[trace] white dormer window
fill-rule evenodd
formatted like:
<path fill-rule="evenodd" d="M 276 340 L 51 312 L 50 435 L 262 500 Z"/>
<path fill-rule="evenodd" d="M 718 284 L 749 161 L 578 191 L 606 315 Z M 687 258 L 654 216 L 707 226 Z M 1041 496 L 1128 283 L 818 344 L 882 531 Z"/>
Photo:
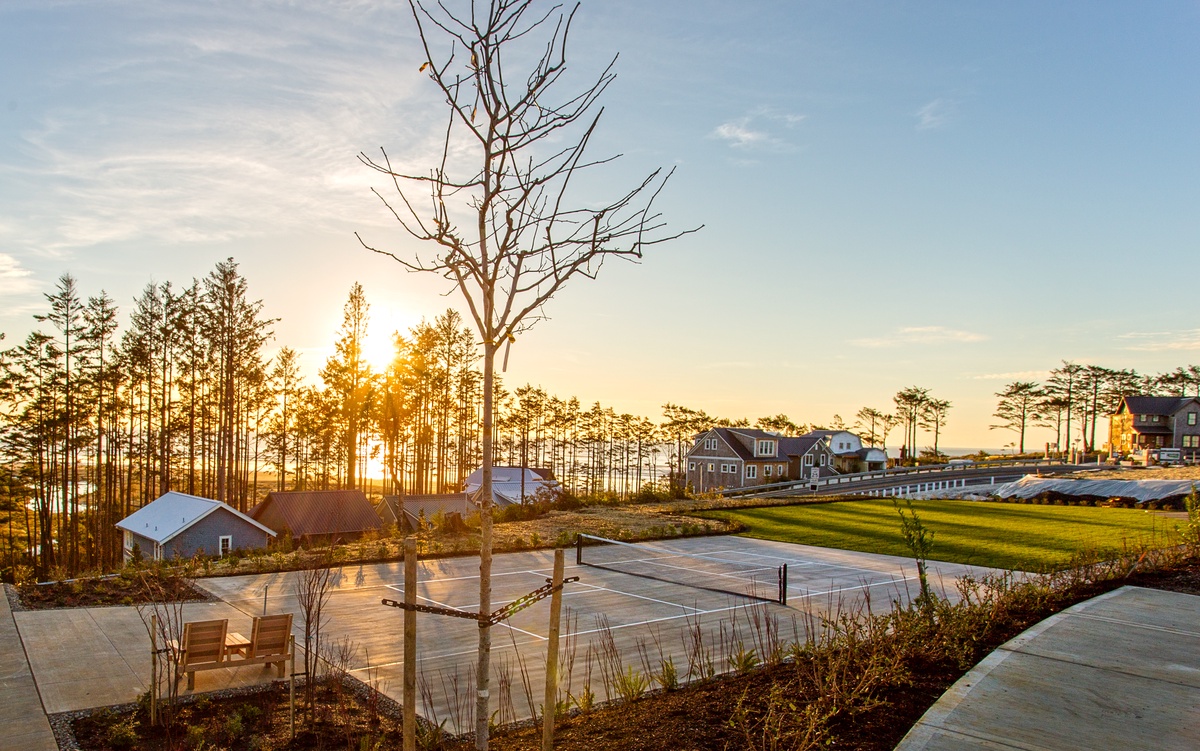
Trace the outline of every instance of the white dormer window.
<path fill-rule="evenodd" d="M 758 440 L 756 443 L 756 456 L 774 456 L 776 444 L 774 440 Z"/>
<path fill-rule="evenodd" d="M 1151 419 L 1154 423 L 1160 422 L 1159 421 L 1159 415 L 1153 415 Z"/>
<path fill-rule="evenodd" d="M 1146 420 L 1147 416 L 1144 414 L 1138 416 L 1139 420 L 1139 422 L 1144 423 L 1148 420 Z"/>

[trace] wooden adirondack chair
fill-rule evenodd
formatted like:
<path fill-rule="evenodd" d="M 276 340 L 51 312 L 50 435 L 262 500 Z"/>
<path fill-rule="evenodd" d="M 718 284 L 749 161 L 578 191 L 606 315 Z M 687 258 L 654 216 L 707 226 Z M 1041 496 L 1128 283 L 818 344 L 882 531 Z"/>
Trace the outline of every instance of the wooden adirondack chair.
<path fill-rule="evenodd" d="M 232 660 L 229 666 L 237 666 L 260 663 L 267 667 L 273 664 L 277 665 L 278 677 L 283 679 L 285 667 L 292 656 L 290 638 L 293 619 L 293 614 L 288 614 L 254 617 L 250 641 L 245 658 Z"/>
<path fill-rule="evenodd" d="M 225 651 L 225 641 L 228 621 L 223 619 L 192 622 L 184 624 L 183 641 L 180 649 L 176 677 L 176 684 L 181 678 L 183 673 L 187 673 L 187 690 L 194 690 L 195 680 L 194 675 L 197 670 L 208 670 L 227 666 Z"/>

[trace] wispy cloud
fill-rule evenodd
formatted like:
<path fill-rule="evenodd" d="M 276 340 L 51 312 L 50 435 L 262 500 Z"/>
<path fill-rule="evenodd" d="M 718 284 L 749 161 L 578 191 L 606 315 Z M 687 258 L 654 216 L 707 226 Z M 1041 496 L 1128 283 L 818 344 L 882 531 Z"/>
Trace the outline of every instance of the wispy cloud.
<path fill-rule="evenodd" d="M 424 93 L 412 45 L 397 44 L 396 23 L 380 23 L 380 11 L 363 4 L 297 3 L 292 13 L 281 14 L 255 4 L 217 2 L 214 7 L 167 3 L 121 16 L 122 35 L 100 34 L 84 55 L 56 60 L 41 85 L 82 90 L 86 94 L 36 114 L 20 135 L 19 158 L 0 163 L 0 181 L 8 184 L 0 222 L 12 225 L 10 249 L 20 255 L 58 256 L 96 245 L 148 239 L 165 243 L 226 242 L 301 224 L 312 229 L 343 228 L 347 217 L 364 217 L 362 224 L 387 223 L 368 189 L 378 178 L 357 162 L 356 152 L 394 145 L 393 163 L 419 162 L 435 152 L 425 107 L 413 105 Z"/>
<path fill-rule="evenodd" d="M 937 98 L 929 102 L 919 109 L 915 114 L 917 121 L 916 130 L 931 130 L 943 128 L 952 121 L 957 114 L 957 107 L 953 101 L 941 98 Z"/>
<path fill-rule="evenodd" d="M 1160 351 L 1200 350 L 1200 329 L 1188 329 L 1188 330 L 1154 332 L 1132 332 L 1119 335 L 1117 338 L 1126 342 L 1125 349 L 1136 351 L 1145 351 L 1149 352 Z"/>
<path fill-rule="evenodd" d="M 763 106 L 746 115 L 718 125 L 711 133 L 711 137 L 724 141 L 733 148 L 744 149 L 755 147 L 768 148 L 772 150 L 789 150 L 794 147 L 777 133 L 781 129 L 790 129 L 807 119 L 805 115 L 789 113 L 779 113 Z"/>
<path fill-rule="evenodd" d="M 974 380 L 1020 381 L 1039 381 L 1047 379 L 1050 375 L 1049 371 L 1041 370 L 1033 370 L 1029 371 L 1020 371 L 980 374 L 970 377 Z"/>
<path fill-rule="evenodd" d="M 16 258 L 4 253 L 0 253 L 0 295 L 8 296 L 28 294 L 35 290 L 35 285 L 30 271 L 22 267 Z"/>
<path fill-rule="evenodd" d="M 888 336 L 851 339 L 852 344 L 862 347 L 883 348 L 913 345 L 934 345 L 952 343 L 972 343 L 987 340 L 984 335 L 972 332 L 939 326 L 924 326 L 920 327 L 901 327 Z"/>

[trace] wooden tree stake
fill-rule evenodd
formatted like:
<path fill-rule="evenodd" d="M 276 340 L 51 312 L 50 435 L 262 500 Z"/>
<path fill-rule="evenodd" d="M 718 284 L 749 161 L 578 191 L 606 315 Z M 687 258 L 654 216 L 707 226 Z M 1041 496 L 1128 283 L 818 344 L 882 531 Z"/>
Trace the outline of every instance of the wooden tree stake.
<path fill-rule="evenodd" d="M 416 751 L 416 678 L 417 674 L 416 641 L 416 611 L 407 608 L 404 612 L 404 633 L 403 637 L 404 659 L 403 688 L 403 751 Z M 404 540 L 404 601 L 406 605 L 416 605 L 417 575 L 416 537 L 410 536 Z"/>
<path fill-rule="evenodd" d="M 554 559 L 552 584 L 554 588 L 551 596 L 550 621 L 547 652 L 545 694 L 543 712 L 543 726 L 542 751 L 552 751 L 553 747 L 554 728 L 557 705 L 557 663 L 558 659 L 563 579 L 564 575 L 564 550 L 560 548 L 554 550 Z"/>

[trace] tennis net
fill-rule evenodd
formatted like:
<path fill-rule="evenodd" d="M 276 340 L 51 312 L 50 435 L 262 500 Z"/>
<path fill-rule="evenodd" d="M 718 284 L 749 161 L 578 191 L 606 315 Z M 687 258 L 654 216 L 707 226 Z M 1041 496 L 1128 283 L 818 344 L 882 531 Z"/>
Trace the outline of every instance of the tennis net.
<path fill-rule="evenodd" d="M 688 553 L 642 544 L 629 543 L 581 533 L 577 539 L 576 559 L 579 564 L 640 577 L 673 583 L 719 593 L 730 594 L 751 599 L 787 604 L 787 564 L 766 567 L 762 563 L 741 560 L 721 553 Z"/>

